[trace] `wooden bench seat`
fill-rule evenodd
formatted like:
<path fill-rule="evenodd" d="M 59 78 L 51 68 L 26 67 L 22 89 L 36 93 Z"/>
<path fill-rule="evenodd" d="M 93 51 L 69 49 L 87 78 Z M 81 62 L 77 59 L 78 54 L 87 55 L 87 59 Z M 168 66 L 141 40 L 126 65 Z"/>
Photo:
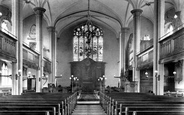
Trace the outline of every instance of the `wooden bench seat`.
<path fill-rule="evenodd" d="M 64 107 L 61 107 L 59 104 L 53 104 L 39 103 L 38 104 L 32 103 L 0 103 L 0 110 L 6 109 L 5 110 L 10 108 L 11 110 L 11 108 L 20 109 L 18 110 L 27 108 L 30 109 L 35 109 L 33 108 L 40 109 L 41 108 L 42 110 L 42 108 L 46 109 L 47 108 L 51 108 L 55 107 L 55 111 L 57 115 L 58 114 L 61 113 L 62 109 L 63 108 L 64 110 Z"/>
<path fill-rule="evenodd" d="M 184 104 L 184 102 L 180 102 L 170 101 L 171 102 L 163 101 L 124 101 L 118 100 L 117 103 L 120 104 L 120 103 L 125 104 L 150 104 L 148 103 L 155 104 Z"/>
<path fill-rule="evenodd" d="M 184 115 L 184 112 L 176 112 L 170 111 L 172 112 L 168 111 L 135 111 L 129 114 L 130 115 Z M 122 115 L 124 115 L 123 113 Z"/>
<path fill-rule="evenodd" d="M 146 107 L 139 106 L 137 107 L 127 107 L 122 110 L 125 111 L 125 110 L 132 111 L 184 111 L 184 108 L 182 107 L 168 107 L 170 108 L 166 107 L 148 107 L 150 106 Z"/>
<path fill-rule="evenodd" d="M 49 112 L 50 111 L 0 111 L 0 115 L 50 115 Z"/>
<path fill-rule="evenodd" d="M 16 106 L 0 106 L 0 111 L 49 111 L 50 115 L 56 115 L 56 108 L 52 106 L 23 106 L 25 105 L 20 106 L 14 105 Z"/>
<path fill-rule="evenodd" d="M 122 107 L 135 107 L 139 106 L 144 107 L 175 107 L 173 108 L 178 107 L 183 107 L 184 109 L 184 104 L 169 104 L 171 103 L 165 104 L 154 104 L 150 103 L 146 104 L 138 104 L 134 103 L 136 104 L 122 104 Z M 119 105 L 118 104 L 118 106 L 119 106 Z"/>
<path fill-rule="evenodd" d="M 131 100 L 145 99 L 145 100 L 148 99 L 155 100 L 153 99 L 160 100 L 171 100 L 169 99 L 175 100 L 179 100 L 183 98 L 184 97 L 176 97 L 178 98 L 174 97 L 170 97 L 161 95 L 153 95 L 142 93 L 109 93 L 111 94 L 106 94 L 109 96 L 114 99 L 133 99 Z"/>

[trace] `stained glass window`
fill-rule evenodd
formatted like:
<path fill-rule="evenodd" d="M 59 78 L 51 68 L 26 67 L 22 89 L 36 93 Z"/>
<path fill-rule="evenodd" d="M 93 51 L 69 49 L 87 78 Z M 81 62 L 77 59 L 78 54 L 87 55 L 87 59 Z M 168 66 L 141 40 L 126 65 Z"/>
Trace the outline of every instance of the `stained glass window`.
<path fill-rule="evenodd" d="M 86 58 L 90 58 L 94 60 L 95 61 L 103 61 L 103 34 L 102 29 L 96 26 L 89 24 L 84 24 L 74 29 L 73 46 L 73 61 L 81 61 Z"/>

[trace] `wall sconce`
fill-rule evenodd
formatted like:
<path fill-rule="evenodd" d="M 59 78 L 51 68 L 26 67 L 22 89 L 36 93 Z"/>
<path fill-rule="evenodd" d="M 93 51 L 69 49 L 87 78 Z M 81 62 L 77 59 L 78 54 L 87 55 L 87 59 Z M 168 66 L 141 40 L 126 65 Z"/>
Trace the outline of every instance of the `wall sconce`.
<path fill-rule="evenodd" d="M 43 51 L 51 52 L 50 51 L 50 50 L 44 47 L 43 46 Z"/>
<path fill-rule="evenodd" d="M 177 14 L 175 14 L 174 17 L 175 19 L 178 18 Z"/>
<path fill-rule="evenodd" d="M 176 75 L 176 71 L 173 72 L 174 76 Z"/>
<path fill-rule="evenodd" d="M 39 77 L 39 81 L 41 81 L 41 79 L 44 80 L 48 81 L 47 80 L 46 74 L 43 73 L 42 77 L 43 78 Z"/>
<path fill-rule="evenodd" d="M 28 74 L 28 78 L 32 77 L 31 76 L 31 72 L 29 70 Z"/>
<path fill-rule="evenodd" d="M 145 72 L 146 77 L 148 78 L 148 72 Z"/>
<path fill-rule="evenodd" d="M 159 82 L 160 80 L 160 75 L 159 75 L 157 70 L 155 70 L 155 77 L 156 77 Z"/>
<path fill-rule="evenodd" d="M 182 82 L 182 78 L 178 78 L 177 76 L 177 72 L 175 70 L 173 73 L 175 81 L 178 81 L 178 85 L 179 84 L 181 80 Z"/>
<path fill-rule="evenodd" d="M 23 71 L 19 70 L 17 71 L 19 72 L 15 75 L 15 79 L 18 80 L 18 76 L 19 78 L 21 76 L 21 72 Z"/>

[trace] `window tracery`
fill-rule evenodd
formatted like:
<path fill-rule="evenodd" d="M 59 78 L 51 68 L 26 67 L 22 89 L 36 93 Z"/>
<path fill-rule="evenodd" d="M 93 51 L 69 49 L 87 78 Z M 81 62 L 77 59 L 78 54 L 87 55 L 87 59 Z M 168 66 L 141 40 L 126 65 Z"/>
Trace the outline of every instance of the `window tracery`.
<path fill-rule="evenodd" d="M 103 34 L 102 29 L 94 25 L 90 24 L 86 23 L 88 24 L 83 24 L 83 25 L 74 29 L 73 46 L 73 61 L 80 61 L 86 58 L 90 58 L 96 61 L 103 61 Z"/>

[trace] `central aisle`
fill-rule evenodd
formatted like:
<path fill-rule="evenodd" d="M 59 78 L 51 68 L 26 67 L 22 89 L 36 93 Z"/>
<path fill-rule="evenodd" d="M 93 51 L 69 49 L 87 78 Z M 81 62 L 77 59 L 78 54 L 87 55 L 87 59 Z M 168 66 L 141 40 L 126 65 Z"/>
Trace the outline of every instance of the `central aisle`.
<path fill-rule="evenodd" d="M 99 101 L 98 96 L 97 96 L 93 94 L 81 94 L 81 95 L 78 100 L 77 103 L 76 107 L 72 114 L 73 115 L 106 115 L 106 114 L 100 105 Z"/>

